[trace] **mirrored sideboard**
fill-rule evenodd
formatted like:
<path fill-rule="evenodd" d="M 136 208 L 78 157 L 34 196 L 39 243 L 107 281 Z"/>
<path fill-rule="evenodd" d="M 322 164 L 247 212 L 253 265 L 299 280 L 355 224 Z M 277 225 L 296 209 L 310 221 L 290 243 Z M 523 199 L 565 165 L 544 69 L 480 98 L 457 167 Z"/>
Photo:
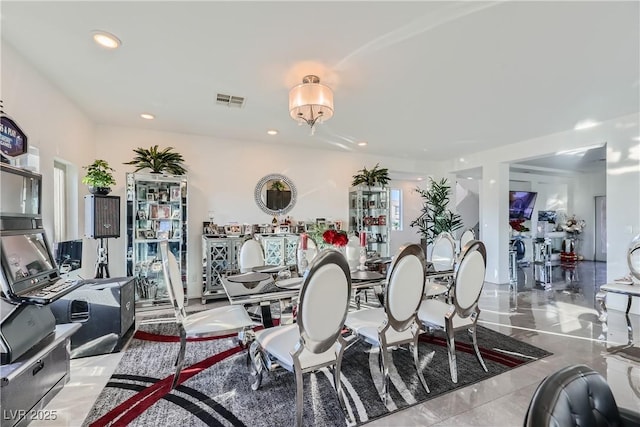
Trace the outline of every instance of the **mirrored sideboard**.
<path fill-rule="evenodd" d="M 228 236 L 208 235 L 204 234 L 202 238 L 203 264 L 203 280 L 202 303 L 205 304 L 207 300 L 211 299 L 226 298 L 226 294 L 220 280 L 220 276 L 230 275 L 239 273 L 238 259 L 241 246 L 250 236 Z"/>
<path fill-rule="evenodd" d="M 277 265 L 296 266 L 296 253 L 299 236 L 298 234 L 259 234 L 255 236 L 262 245 L 265 258 L 265 265 Z"/>

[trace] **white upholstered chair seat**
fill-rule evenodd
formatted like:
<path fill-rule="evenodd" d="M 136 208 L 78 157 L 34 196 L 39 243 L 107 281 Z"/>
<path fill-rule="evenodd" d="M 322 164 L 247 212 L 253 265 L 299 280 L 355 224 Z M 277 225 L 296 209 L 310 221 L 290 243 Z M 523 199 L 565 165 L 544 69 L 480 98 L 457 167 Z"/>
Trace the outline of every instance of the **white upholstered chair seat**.
<path fill-rule="evenodd" d="M 183 321 L 183 326 L 186 332 L 187 337 L 201 337 L 225 335 L 232 333 L 241 331 L 246 328 L 255 325 L 245 309 L 239 305 L 233 305 L 216 308 L 195 313 L 188 315 Z"/>
<path fill-rule="evenodd" d="M 373 345 L 379 345 L 379 329 L 387 317 L 384 308 L 376 308 L 372 309 L 365 309 L 348 313 L 345 324 L 348 328 L 353 330 L 358 335 L 365 339 L 366 342 Z M 406 342 L 414 336 L 410 328 L 403 331 L 398 331 L 393 328 L 390 328 L 385 331 L 385 337 L 389 345 L 400 342 Z"/>
<path fill-rule="evenodd" d="M 445 319 L 447 312 L 455 310 L 454 306 L 435 299 L 425 299 L 421 304 L 418 311 L 418 317 L 422 322 L 438 326 L 444 328 L 446 323 Z M 462 328 L 468 326 L 472 326 L 474 323 L 471 317 L 462 318 L 456 314 L 452 318 L 454 329 Z"/>
<path fill-rule="evenodd" d="M 445 294 L 449 291 L 449 287 L 445 285 L 431 281 L 427 281 L 425 285 L 425 290 L 424 295 L 428 298 L 432 298 L 441 295 Z"/>
<path fill-rule="evenodd" d="M 293 366 L 294 362 L 291 353 L 300 339 L 300 335 L 298 327 L 295 323 L 290 325 L 274 328 L 268 328 L 256 332 L 255 337 L 256 341 L 264 348 L 269 348 L 270 355 L 277 359 L 281 366 L 289 371 L 293 371 Z M 337 344 L 324 353 L 316 354 L 305 349 L 299 356 L 302 370 L 312 366 L 321 366 L 336 360 L 336 354 L 338 350 Z"/>

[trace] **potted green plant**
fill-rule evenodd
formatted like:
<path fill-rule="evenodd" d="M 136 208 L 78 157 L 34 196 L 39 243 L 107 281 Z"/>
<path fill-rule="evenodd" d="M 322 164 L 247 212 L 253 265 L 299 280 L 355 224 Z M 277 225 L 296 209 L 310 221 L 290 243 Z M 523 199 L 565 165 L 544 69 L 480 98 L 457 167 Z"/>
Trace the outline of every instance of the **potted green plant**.
<path fill-rule="evenodd" d="M 123 163 L 127 165 L 134 165 L 137 167 L 134 172 L 137 172 L 144 169 L 150 169 L 152 173 L 167 173 L 175 175 L 182 175 L 187 172 L 183 165 L 184 160 L 182 155 L 172 151 L 174 147 L 168 147 L 161 150 L 156 145 L 149 148 L 138 148 L 133 150 L 136 155 L 132 161 Z"/>
<path fill-rule="evenodd" d="M 372 187 L 378 185 L 384 188 L 390 180 L 387 168 L 379 168 L 379 164 L 376 164 L 373 168 L 369 170 L 365 167 L 363 169 L 359 170 L 357 174 L 353 176 L 352 186 L 355 186 L 363 184 L 367 185 L 368 187 Z"/>
<path fill-rule="evenodd" d="M 446 178 L 436 181 L 430 178 L 430 185 L 427 191 L 416 186 L 415 191 L 419 193 L 423 200 L 423 205 L 420 216 L 410 223 L 410 227 L 418 227 L 418 233 L 422 234 L 423 238 L 428 246 L 432 244 L 435 238 L 442 232 L 452 232 L 462 227 L 463 225 L 460 215 L 448 209 L 450 191 L 450 187 Z"/>
<path fill-rule="evenodd" d="M 83 167 L 87 171 L 85 176 L 82 179 L 82 183 L 88 185 L 89 192 L 93 194 L 104 195 L 108 194 L 111 190 L 110 186 L 117 184 L 112 173 L 114 169 L 110 167 L 107 161 L 101 159 L 97 159 L 92 164 Z"/>

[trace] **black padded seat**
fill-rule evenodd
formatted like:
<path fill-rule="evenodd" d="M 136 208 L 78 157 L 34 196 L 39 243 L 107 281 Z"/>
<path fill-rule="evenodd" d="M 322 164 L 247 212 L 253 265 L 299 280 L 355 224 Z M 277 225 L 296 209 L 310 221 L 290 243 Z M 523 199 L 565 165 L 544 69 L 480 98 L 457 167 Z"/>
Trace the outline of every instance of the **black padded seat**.
<path fill-rule="evenodd" d="M 595 427 L 640 426 L 640 413 L 618 408 L 612 392 L 603 376 L 586 365 L 573 365 L 562 369 L 546 377 L 537 388 L 530 403 L 524 422 L 524 427 Z"/>

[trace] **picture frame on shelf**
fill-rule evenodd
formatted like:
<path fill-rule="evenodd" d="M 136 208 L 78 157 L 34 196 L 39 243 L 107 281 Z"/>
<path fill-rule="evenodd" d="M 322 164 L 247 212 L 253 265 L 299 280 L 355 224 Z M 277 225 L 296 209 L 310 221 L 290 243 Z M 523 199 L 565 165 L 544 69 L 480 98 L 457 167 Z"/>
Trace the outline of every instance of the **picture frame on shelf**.
<path fill-rule="evenodd" d="M 146 200 L 149 201 L 154 201 L 156 200 L 155 193 L 151 192 L 147 192 L 146 196 Z"/>
<path fill-rule="evenodd" d="M 163 189 L 158 192 L 158 198 L 157 200 L 161 202 L 168 202 L 169 200 L 169 192 L 165 189 Z"/>
<path fill-rule="evenodd" d="M 137 238 L 140 239 L 146 239 L 147 237 L 147 231 L 150 231 L 148 230 L 138 230 L 137 233 Z"/>
<path fill-rule="evenodd" d="M 140 220 L 147 220 L 148 218 L 146 210 L 138 210 L 137 215 L 137 219 Z"/>
<path fill-rule="evenodd" d="M 181 201 L 181 195 L 180 186 L 171 186 L 169 190 L 170 196 L 170 201 L 173 202 L 177 202 Z"/>
<path fill-rule="evenodd" d="M 182 230 L 180 229 L 176 229 L 173 231 L 172 238 L 173 239 L 181 239 L 182 237 Z"/>
<path fill-rule="evenodd" d="M 214 235 L 218 234 L 217 225 L 214 223 L 209 221 L 205 221 L 204 223 L 203 221 L 203 234 L 208 235 Z"/>
<path fill-rule="evenodd" d="M 156 234 L 157 239 L 161 240 L 165 240 L 169 239 L 169 231 L 158 231 Z"/>
<path fill-rule="evenodd" d="M 174 208 L 172 209 L 171 218 L 175 220 L 180 220 L 181 218 L 181 208 L 177 207 L 179 208 Z"/>
<path fill-rule="evenodd" d="M 156 229 L 158 231 L 171 231 L 172 229 L 172 225 L 170 221 L 159 221 L 158 225 Z"/>
<path fill-rule="evenodd" d="M 155 231 L 153 230 L 144 230 L 145 232 L 145 238 L 150 239 L 155 239 L 156 235 Z"/>
<path fill-rule="evenodd" d="M 170 219 L 171 217 L 171 207 L 167 205 L 155 205 L 151 206 L 150 218 L 153 219 Z"/>

